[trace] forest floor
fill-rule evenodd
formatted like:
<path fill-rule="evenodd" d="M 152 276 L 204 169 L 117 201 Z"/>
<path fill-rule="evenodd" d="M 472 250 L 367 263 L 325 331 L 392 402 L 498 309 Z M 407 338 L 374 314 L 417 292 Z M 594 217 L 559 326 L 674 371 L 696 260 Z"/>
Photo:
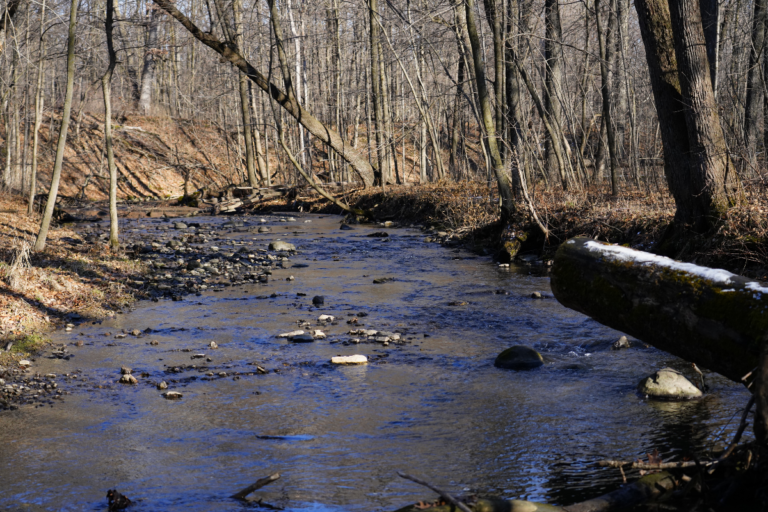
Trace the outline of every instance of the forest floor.
<path fill-rule="evenodd" d="M 495 190 L 482 184 L 464 182 L 364 190 L 349 190 L 337 193 L 341 199 L 356 207 L 370 211 L 378 221 L 390 221 L 401 226 L 420 226 L 429 241 L 449 246 L 462 246 L 481 254 L 494 255 L 502 261 L 532 262 L 547 265 L 560 243 L 574 236 L 585 236 L 653 252 L 674 214 L 674 203 L 668 195 L 643 191 L 626 192 L 617 198 L 596 190 L 577 193 L 535 191 L 534 200 L 538 214 L 550 232 L 546 238 L 522 205 L 512 227 L 503 234 L 498 223 Z M 24 201 L 8 195 L 0 200 L 0 366 L 27 357 L 45 342 L 45 332 L 53 328 L 115 314 L 136 300 L 152 297 L 157 291 L 131 285 L 147 276 L 148 264 L 123 251 L 110 252 L 103 239 L 86 243 L 67 224 L 50 230 L 46 252 L 31 252 L 39 226 L 39 216 L 27 217 Z M 675 258 L 708 266 L 722 268 L 753 278 L 768 280 L 768 209 L 759 191 L 747 191 L 747 204 L 732 209 L 715 232 L 694 238 Z M 260 204 L 253 213 L 271 210 L 340 213 L 339 209 L 302 188 L 290 199 L 283 198 Z M 136 205 L 124 215 L 134 219 L 160 213 L 169 217 L 189 214 L 167 201 Z M 94 213 L 106 205 L 87 202 L 79 204 Z M 14 342 L 10 351 L 4 350 L 8 342 Z"/>

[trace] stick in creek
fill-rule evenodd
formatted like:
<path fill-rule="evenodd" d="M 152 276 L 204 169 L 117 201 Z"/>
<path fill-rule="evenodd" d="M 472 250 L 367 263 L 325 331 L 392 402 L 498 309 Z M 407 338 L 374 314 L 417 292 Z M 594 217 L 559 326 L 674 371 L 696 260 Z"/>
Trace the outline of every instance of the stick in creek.
<path fill-rule="evenodd" d="M 241 500 L 245 500 L 246 496 L 255 491 L 275 481 L 280 478 L 280 473 L 276 473 L 269 476 L 258 480 L 253 484 L 247 487 L 242 490 L 231 496 L 231 498 Z"/>
<path fill-rule="evenodd" d="M 470 508 L 465 504 L 444 491 L 435 487 L 427 482 L 407 474 L 400 472 L 396 473 L 401 477 L 426 487 L 439 494 L 444 499 L 464 512 L 472 512 Z"/>

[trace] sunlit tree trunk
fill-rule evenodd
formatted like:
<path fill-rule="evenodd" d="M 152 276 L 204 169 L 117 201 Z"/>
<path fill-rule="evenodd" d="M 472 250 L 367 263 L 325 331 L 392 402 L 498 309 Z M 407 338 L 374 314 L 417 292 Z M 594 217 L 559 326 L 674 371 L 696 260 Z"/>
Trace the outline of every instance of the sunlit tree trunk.
<path fill-rule="evenodd" d="M 106 21 L 105 26 L 109 65 L 102 79 L 102 85 L 105 114 L 104 128 L 105 132 L 105 144 L 109 173 L 109 200 L 110 230 L 109 245 L 115 251 L 119 246 L 118 219 L 116 202 L 117 190 L 117 171 L 114 158 L 112 139 L 112 126 L 111 85 L 112 77 L 116 64 L 116 54 L 113 44 L 113 32 L 114 0 L 106 0 Z"/>
<path fill-rule="evenodd" d="M 46 206 L 34 248 L 35 251 L 44 251 L 48 232 L 55 207 L 60 181 L 71 111 L 75 68 L 75 46 L 77 13 L 79 0 L 72 0 L 70 8 L 70 15 L 68 33 L 67 56 L 67 76 L 64 106 L 56 153 L 52 175 L 52 179 Z"/>
<path fill-rule="evenodd" d="M 150 115 L 152 106 L 152 92 L 155 82 L 156 62 L 158 47 L 158 34 L 159 14 L 156 7 L 151 4 L 147 6 L 148 13 L 147 18 L 147 31 L 144 60 L 141 78 L 139 109 L 143 115 Z"/>

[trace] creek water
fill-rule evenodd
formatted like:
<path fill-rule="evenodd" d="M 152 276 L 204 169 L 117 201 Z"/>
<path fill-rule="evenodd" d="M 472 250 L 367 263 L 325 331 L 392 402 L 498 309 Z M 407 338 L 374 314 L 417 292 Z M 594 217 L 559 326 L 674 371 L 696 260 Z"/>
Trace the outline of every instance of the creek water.
<path fill-rule="evenodd" d="M 0 510 L 106 510 L 106 489 L 115 488 L 135 501 L 132 511 L 223 511 L 253 507 L 228 497 L 260 478 L 279 471 L 282 478 L 253 495 L 291 511 L 387 511 L 433 496 L 432 492 L 398 477 L 397 471 L 409 472 L 457 494 L 472 492 L 564 504 L 595 496 L 621 485 L 619 470 L 598 468 L 596 461 L 607 458 L 634 459 L 658 448 L 665 460 L 705 454 L 715 443 L 725 444 L 739 420 L 732 417 L 748 400 L 744 389 L 713 374 L 707 376 L 711 391 L 704 399 L 683 403 L 650 402 L 634 391 L 639 379 L 666 365 L 691 374 L 686 362 L 637 342 L 633 349 L 610 350 L 621 334 L 559 305 L 550 293 L 548 277 L 531 274 L 528 267 L 499 268 L 491 259 L 425 242 L 421 231 L 391 228 L 386 241 L 365 236 L 382 228 L 358 226 L 348 231 L 339 230 L 339 217 L 298 215 L 296 222 L 280 222 L 277 216 L 266 217 L 273 233 L 230 233 L 216 244 L 224 247 L 227 238 L 252 242 L 256 249 L 277 238 L 296 244 L 299 253 L 290 260 L 304 268 L 274 269 L 271 281 L 187 296 L 181 301 L 145 302 L 98 325 L 82 324 L 70 333 L 56 332 L 53 342 L 70 344 L 71 361 L 38 356 L 32 369 L 43 374 L 53 372 L 70 395 L 53 407 L 24 408 L 0 414 Z M 494 368 L 493 359 L 504 349 L 519 343 L 541 351 L 548 364 L 538 370 L 519 372 Z M 351 314 L 366 328 L 399 332 L 405 344 L 348 343 Z M 275 336 L 296 329 L 298 320 L 309 321 L 329 338 L 299 345 Z M 372 362 L 363 366 L 333 367 L 328 362 L 333 355 L 367 354 Z M 153 384 L 162 380 L 184 395 L 180 401 L 164 400 Z M 130 366 L 140 385 L 117 385 L 121 366 Z M 120 330 L 153 329 L 142 337 L 113 338 Z M 337 325 L 314 325 L 320 313 L 337 316 Z M 314 294 L 326 297 L 324 306 L 312 307 Z M 255 362 L 270 372 L 253 376 Z M 221 224 L 224 219 L 200 218 L 200 223 Z M 394 282 L 372 284 L 379 277 L 395 277 Z M 78 378 L 64 381 L 62 375 L 79 371 Z M 533 291 L 543 292 L 543 301 L 530 298 Z M 198 352 L 212 358 L 191 360 Z M 178 374 L 166 370 L 186 365 Z M 139 229 L 136 221 L 123 229 Z"/>

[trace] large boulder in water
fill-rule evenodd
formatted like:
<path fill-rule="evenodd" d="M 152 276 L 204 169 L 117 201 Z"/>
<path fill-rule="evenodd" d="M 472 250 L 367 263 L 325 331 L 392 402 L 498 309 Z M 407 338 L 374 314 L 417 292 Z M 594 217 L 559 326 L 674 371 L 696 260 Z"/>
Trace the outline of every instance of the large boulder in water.
<path fill-rule="evenodd" d="M 638 386 L 638 391 L 650 398 L 665 400 L 684 400 L 701 397 L 703 393 L 696 387 L 684 376 L 679 372 L 670 368 L 663 368 L 642 380 Z"/>
<path fill-rule="evenodd" d="M 544 364 L 542 356 L 532 348 L 524 346 L 514 346 L 505 350 L 497 356 L 493 366 L 504 369 L 525 370 L 537 368 Z"/>

